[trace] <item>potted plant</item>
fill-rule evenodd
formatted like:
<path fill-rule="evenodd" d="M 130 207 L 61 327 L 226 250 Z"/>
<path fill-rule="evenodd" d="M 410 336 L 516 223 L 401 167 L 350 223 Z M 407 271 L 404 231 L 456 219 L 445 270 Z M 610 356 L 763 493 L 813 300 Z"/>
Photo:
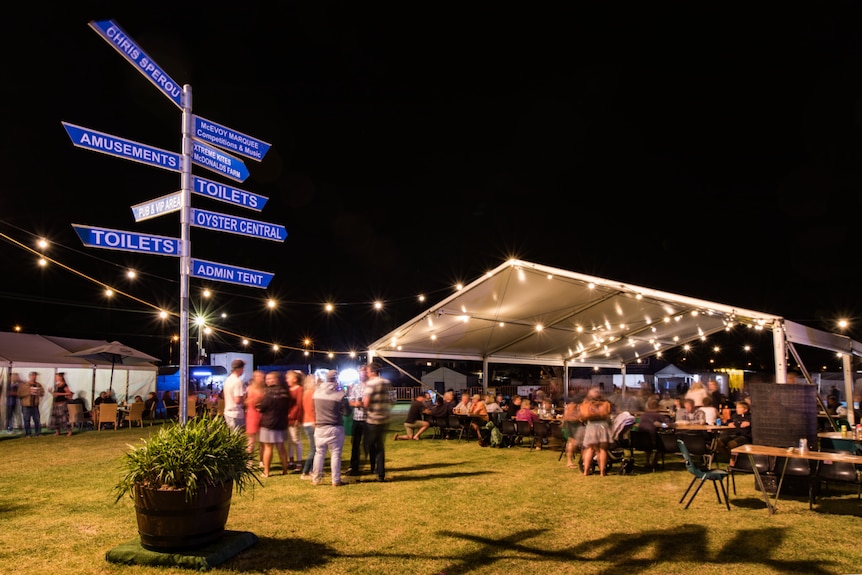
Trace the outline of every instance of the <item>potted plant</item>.
<path fill-rule="evenodd" d="M 232 492 L 241 493 L 256 482 L 261 484 L 253 457 L 247 449 L 247 439 L 244 434 L 230 429 L 222 418 L 210 418 L 205 416 L 190 420 L 185 424 L 167 424 L 138 447 L 134 447 L 121 458 L 123 475 L 115 487 L 117 493 L 116 502 L 126 495 L 134 500 L 142 547 L 154 550 L 175 550 L 202 546 L 221 538 L 227 520 Z"/>

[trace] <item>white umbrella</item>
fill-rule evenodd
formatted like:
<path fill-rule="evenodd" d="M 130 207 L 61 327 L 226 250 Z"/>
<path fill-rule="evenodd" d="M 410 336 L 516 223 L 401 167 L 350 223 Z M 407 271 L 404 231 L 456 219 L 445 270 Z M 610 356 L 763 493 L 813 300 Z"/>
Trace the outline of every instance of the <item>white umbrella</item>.
<path fill-rule="evenodd" d="M 115 363 L 126 364 L 144 363 L 154 361 L 159 361 L 158 358 L 152 356 L 141 351 L 116 341 L 89 348 L 66 355 L 73 357 L 80 357 L 86 359 L 99 359 L 111 362 L 111 373 L 109 389 L 112 390 L 113 377 Z M 128 395 L 128 387 L 125 394 Z"/>

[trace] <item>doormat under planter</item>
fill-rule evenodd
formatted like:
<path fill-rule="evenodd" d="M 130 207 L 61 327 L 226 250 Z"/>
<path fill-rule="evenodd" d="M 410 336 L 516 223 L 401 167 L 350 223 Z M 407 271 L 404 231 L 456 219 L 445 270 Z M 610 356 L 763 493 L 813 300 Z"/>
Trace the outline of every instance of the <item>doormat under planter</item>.
<path fill-rule="evenodd" d="M 258 537 L 250 532 L 232 531 L 226 530 L 220 539 L 206 546 L 182 552 L 160 552 L 147 550 L 141 545 L 139 536 L 106 552 L 106 558 L 107 562 L 131 565 L 164 566 L 173 566 L 203 571 L 207 570 L 222 563 L 258 542 Z"/>

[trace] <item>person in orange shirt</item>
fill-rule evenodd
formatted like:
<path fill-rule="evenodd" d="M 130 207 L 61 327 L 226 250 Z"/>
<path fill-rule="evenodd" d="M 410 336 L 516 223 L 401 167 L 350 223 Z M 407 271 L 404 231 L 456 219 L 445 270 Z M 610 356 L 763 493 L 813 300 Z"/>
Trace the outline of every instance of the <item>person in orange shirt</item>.
<path fill-rule="evenodd" d="M 259 442 L 259 434 L 261 414 L 257 408 L 257 404 L 264 395 L 266 386 L 264 372 L 256 369 L 253 374 L 246 391 L 245 402 L 245 431 L 247 436 L 249 453 L 254 454 Z M 259 460 L 262 466 L 262 457 Z"/>
<path fill-rule="evenodd" d="M 307 480 L 311 479 L 316 448 L 315 439 L 316 415 L 313 397 L 318 384 L 322 382 L 313 374 L 309 374 L 305 376 L 303 383 L 302 404 L 302 428 L 309 445 L 307 455 L 301 470 L 301 474 L 300 479 Z"/>
<path fill-rule="evenodd" d="M 287 371 L 286 380 L 292 401 L 288 415 L 287 438 L 285 442 L 289 459 L 287 470 L 294 470 L 298 464 L 301 468 L 303 464 L 302 427 L 302 411 L 303 405 L 302 401 L 303 389 L 302 384 L 305 376 L 302 372 L 295 370 Z"/>

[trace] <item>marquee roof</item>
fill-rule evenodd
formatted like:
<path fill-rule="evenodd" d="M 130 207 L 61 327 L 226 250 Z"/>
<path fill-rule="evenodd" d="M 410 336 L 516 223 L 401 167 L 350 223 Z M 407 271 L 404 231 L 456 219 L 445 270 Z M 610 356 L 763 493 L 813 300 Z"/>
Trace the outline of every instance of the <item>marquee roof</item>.
<path fill-rule="evenodd" d="M 618 367 L 724 330 L 751 329 L 778 331 L 784 341 L 862 356 L 862 345 L 846 337 L 802 326 L 775 315 L 665 292 L 519 260 L 509 260 L 371 344 L 369 353 L 377 356 L 446 359 L 546 365 L 582 365 Z"/>

